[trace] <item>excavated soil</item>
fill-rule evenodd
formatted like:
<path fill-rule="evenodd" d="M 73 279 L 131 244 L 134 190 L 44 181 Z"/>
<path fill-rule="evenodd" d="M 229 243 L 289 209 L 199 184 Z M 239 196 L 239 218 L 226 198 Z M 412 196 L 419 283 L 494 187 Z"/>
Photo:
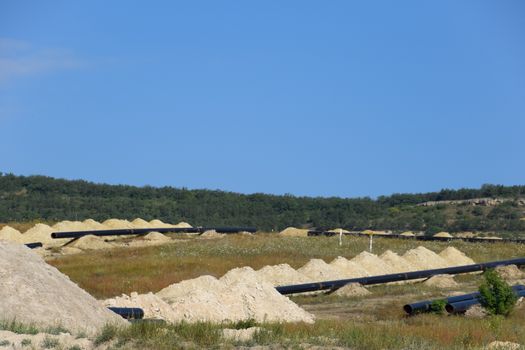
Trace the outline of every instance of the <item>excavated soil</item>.
<path fill-rule="evenodd" d="M 293 227 L 289 227 L 278 233 L 283 236 L 296 237 L 306 237 L 308 234 L 308 230 L 304 229 L 300 229 Z"/>
<path fill-rule="evenodd" d="M 452 288 L 460 286 L 459 285 L 454 279 L 452 275 L 435 275 L 437 276 L 433 276 L 426 280 L 423 284 L 426 286 L 445 289 Z"/>
<path fill-rule="evenodd" d="M 345 297 L 352 297 L 365 296 L 371 294 L 371 292 L 369 291 L 360 284 L 358 283 L 350 283 L 336 290 L 333 294 L 334 295 Z"/>

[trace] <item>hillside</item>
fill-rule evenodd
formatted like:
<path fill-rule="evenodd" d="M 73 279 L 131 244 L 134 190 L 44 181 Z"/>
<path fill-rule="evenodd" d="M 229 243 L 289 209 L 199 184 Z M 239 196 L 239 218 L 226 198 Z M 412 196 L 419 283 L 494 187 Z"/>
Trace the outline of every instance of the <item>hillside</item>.
<path fill-rule="evenodd" d="M 129 219 L 140 217 L 148 220 L 156 218 L 170 222 L 187 221 L 195 225 L 205 226 L 222 225 L 250 225 L 265 230 L 279 230 L 287 226 L 340 227 L 351 229 L 382 229 L 426 231 L 430 233 L 442 230 L 454 232 L 461 231 L 495 231 L 516 234 L 525 232 L 524 207 L 525 186 L 484 185 L 479 189 L 442 190 L 438 192 L 415 194 L 396 194 L 389 196 L 382 196 L 375 200 L 368 198 L 319 198 L 254 194 L 248 195 L 228 192 L 207 190 L 190 190 L 182 188 L 164 187 L 160 188 L 97 184 L 81 180 L 67 180 L 41 176 L 18 176 L 11 174 L 0 174 L 0 222 L 43 220 L 51 221 L 93 218 L 99 220 L 115 217 Z"/>

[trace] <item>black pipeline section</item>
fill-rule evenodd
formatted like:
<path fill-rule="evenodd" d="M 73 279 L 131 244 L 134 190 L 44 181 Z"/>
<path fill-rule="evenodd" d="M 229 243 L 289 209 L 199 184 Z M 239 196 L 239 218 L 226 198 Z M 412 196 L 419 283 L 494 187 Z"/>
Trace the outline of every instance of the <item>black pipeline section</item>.
<path fill-rule="evenodd" d="M 480 296 L 478 295 L 477 297 L 472 299 L 464 300 L 453 302 L 448 302 L 445 307 L 446 311 L 449 313 L 462 313 L 468 310 L 472 306 L 480 303 Z M 525 287 L 521 285 L 513 287 L 514 292 L 518 298 L 525 296 Z M 522 288 L 515 288 L 520 287 Z"/>
<path fill-rule="evenodd" d="M 214 230 L 219 233 L 229 234 L 233 233 L 248 232 L 252 233 L 256 232 L 256 228 L 250 227 L 197 227 L 193 228 L 167 227 L 169 228 L 164 227 L 160 228 L 148 228 L 126 229 L 95 230 L 87 231 L 54 232 L 50 236 L 55 239 L 64 238 L 79 238 L 86 235 L 105 236 L 132 235 L 137 235 L 146 234 L 150 232 L 171 233 L 196 233 L 201 234 L 210 230 Z"/>
<path fill-rule="evenodd" d="M 119 315 L 125 319 L 141 319 L 144 317 L 144 313 L 143 309 L 139 308 L 135 308 L 115 307 L 108 307 L 108 309 Z"/>
<path fill-rule="evenodd" d="M 448 312 L 448 305 L 456 305 L 457 303 L 456 309 L 459 309 L 460 306 L 467 305 L 463 310 L 464 311 L 469 307 L 475 304 L 479 303 L 480 292 L 474 292 L 467 294 L 445 298 L 431 300 L 427 300 L 409 304 L 403 306 L 404 311 L 409 315 L 431 311 L 430 309 L 432 304 L 437 301 L 444 300 L 447 304 L 446 308 Z M 525 293 L 525 286 L 521 285 L 517 285 L 512 287 L 515 293 Z"/>
<path fill-rule="evenodd" d="M 413 240 L 424 241 L 443 241 L 447 242 L 456 240 L 474 243 L 496 243 L 500 242 L 507 243 L 516 243 L 525 244 L 525 239 L 513 238 L 492 239 L 490 238 L 462 237 L 439 237 L 418 235 L 414 236 L 405 236 L 398 234 L 385 234 L 383 235 L 379 234 L 374 237 L 397 239 Z M 308 236 L 335 236 L 340 233 L 332 231 L 316 230 L 308 231 Z M 370 235 L 360 232 L 352 231 L 354 232 L 343 232 L 344 235 L 368 236 Z"/>
<path fill-rule="evenodd" d="M 289 294 L 325 290 L 334 290 L 342 287 L 350 283 L 358 283 L 362 285 L 369 285 L 408 280 L 427 278 L 435 275 L 444 274 L 460 274 L 481 271 L 499 266 L 512 265 L 520 266 L 525 265 L 525 258 L 519 258 L 517 259 L 496 261 L 484 263 L 444 268 L 417 271 L 384 275 L 337 280 L 309 283 L 294 285 L 279 286 L 275 289 L 282 294 Z"/>
<path fill-rule="evenodd" d="M 36 242 L 32 243 L 29 243 L 25 244 L 25 246 L 31 249 L 33 249 L 38 248 L 43 246 L 44 245 L 40 242 Z"/>

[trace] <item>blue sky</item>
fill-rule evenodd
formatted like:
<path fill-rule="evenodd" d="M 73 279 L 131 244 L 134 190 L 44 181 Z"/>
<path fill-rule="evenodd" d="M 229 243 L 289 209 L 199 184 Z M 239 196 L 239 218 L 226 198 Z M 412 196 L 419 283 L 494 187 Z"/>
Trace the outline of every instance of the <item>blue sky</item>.
<path fill-rule="evenodd" d="M 503 1 L 193 1 L 189 2 L 103 1 L 3 1 L 0 5 L 0 171 L 26 175 L 34 174 L 111 183 L 217 189 L 247 193 L 259 192 L 316 196 L 374 196 L 399 192 L 424 192 L 446 188 L 477 187 L 484 183 L 525 184 L 525 1 Z"/>

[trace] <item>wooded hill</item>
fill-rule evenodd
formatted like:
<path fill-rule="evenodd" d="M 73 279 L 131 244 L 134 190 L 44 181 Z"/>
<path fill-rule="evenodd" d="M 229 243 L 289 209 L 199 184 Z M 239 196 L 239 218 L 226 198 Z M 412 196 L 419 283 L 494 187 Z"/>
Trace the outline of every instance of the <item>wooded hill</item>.
<path fill-rule="evenodd" d="M 411 230 L 433 233 L 443 230 L 452 232 L 465 231 L 494 231 L 512 234 L 525 233 L 525 208 L 524 204 L 525 186 L 484 185 L 479 189 L 442 190 L 438 192 L 415 194 L 396 194 L 375 199 L 365 198 L 320 198 L 270 195 L 257 193 L 248 195 L 214 190 L 190 190 L 182 188 L 164 187 L 158 188 L 100 184 L 79 180 L 67 180 L 41 176 L 20 176 L 0 173 L 0 222 L 79 220 L 90 218 L 101 221 L 110 218 L 132 219 L 139 217 L 149 220 L 156 218 L 169 222 L 187 221 L 193 225 L 204 226 L 239 225 L 254 226 L 262 230 L 280 230 L 288 226 L 319 227 L 331 228 Z M 506 200 L 497 203 L 475 204 L 470 201 L 456 202 L 476 198 L 498 198 Z M 437 202 L 430 205 L 421 205 L 423 202 Z"/>

